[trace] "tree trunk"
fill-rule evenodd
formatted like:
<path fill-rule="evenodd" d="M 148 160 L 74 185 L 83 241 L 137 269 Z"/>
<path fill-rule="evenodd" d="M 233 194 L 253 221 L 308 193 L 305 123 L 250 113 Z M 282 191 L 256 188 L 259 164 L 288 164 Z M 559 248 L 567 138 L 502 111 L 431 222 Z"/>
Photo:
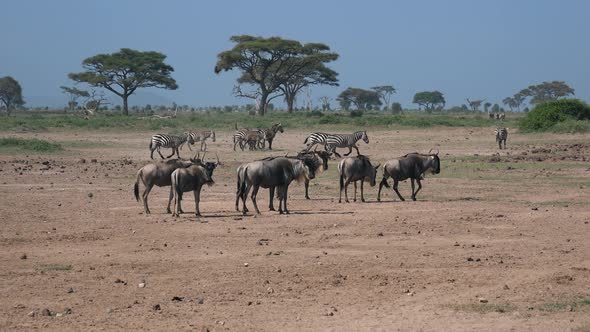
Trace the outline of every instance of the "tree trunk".
<path fill-rule="evenodd" d="M 292 113 L 294 108 L 294 102 L 295 100 L 294 95 L 287 95 L 285 96 L 287 103 L 288 110 L 287 108 L 288 113 Z"/>
<path fill-rule="evenodd" d="M 268 93 L 264 92 L 261 93 L 259 108 L 258 111 L 258 115 L 260 116 L 264 116 L 266 112 L 267 105 Z"/>
<path fill-rule="evenodd" d="M 123 114 L 127 116 L 129 115 L 128 108 L 128 95 L 124 95 L 122 96 L 123 100 Z"/>

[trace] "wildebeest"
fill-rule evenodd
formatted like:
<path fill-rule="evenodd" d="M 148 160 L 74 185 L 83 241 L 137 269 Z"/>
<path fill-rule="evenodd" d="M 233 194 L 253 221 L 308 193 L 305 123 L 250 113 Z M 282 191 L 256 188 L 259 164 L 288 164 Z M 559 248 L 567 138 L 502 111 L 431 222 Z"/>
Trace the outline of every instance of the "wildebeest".
<path fill-rule="evenodd" d="M 217 162 L 207 162 L 199 164 L 200 165 L 195 164 L 185 168 L 177 168 L 171 175 L 171 192 L 168 204 L 170 207 L 170 202 L 174 197 L 174 207 L 172 215 L 177 217 L 181 213 L 183 213 L 181 206 L 182 197 L 184 192 L 193 191 L 195 200 L 195 216 L 201 216 L 199 207 L 200 199 L 200 192 L 203 185 L 206 184 L 210 186 L 214 183 L 212 176 L 215 169 L 219 164 L 219 159 L 217 156 Z"/>
<path fill-rule="evenodd" d="M 328 161 L 331 155 L 331 154 L 326 151 L 317 151 L 317 148 L 312 151 L 307 151 L 305 150 L 300 152 L 297 157 L 300 159 L 306 157 L 310 157 L 316 159 L 319 164 L 318 171 L 316 174 L 326 170 L 328 170 Z M 308 192 L 310 179 L 306 179 L 304 185 L 305 183 L 305 198 L 310 199 Z"/>
<path fill-rule="evenodd" d="M 287 206 L 288 188 L 291 182 L 295 179 L 299 181 L 315 177 L 314 168 L 308 166 L 309 161 L 283 157 L 265 159 L 238 166 L 237 174 L 236 210 L 240 211 L 238 205 L 240 197 L 243 204 L 243 214 L 245 215 L 248 210 L 246 206 L 246 200 L 251 188 L 252 190 L 251 198 L 257 214 L 261 214 L 257 205 L 256 198 L 259 188 L 268 188 L 271 190 L 277 189 L 277 195 L 279 199 L 279 213 L 289 213 Z"/>
<path fill-rule="evenodd" d="M 496 143 L 497 142 L 499 146 L 499 149 L 502 149 L 502 141 L 504 144 L 504 149 L 506 149 L 506 145 L 508 134 L 508 128 L 500 127 L 495 130 Z"/>
<path fill-rule="evenodd" d="M 193 165 L 197 165 L 201 164 L 201 161 L 197 155 L 196 158 L 191 158 L 190 160 L 174 159 L 147 164 L 140 169 L 137 173 L 136 180 L 134 186 L 134 194 L 137 201 L 139 201 L 139 182 L 141 181 L 145 187 L 145 189 L 142 194 L 142 197 L 144 205 L 144 210 L 146 214 L 151 214 L 148 205 L 148 197 L 150 192 L 154 186 L 162 187 L 171 185 L 171 175 L 177 168 L 185 168 Z M 171 214 L 170 205 L 170 201 L 167 207 L 167 212 Z"/>
<path fill-rule="evenodd" d="M 375 186 L 376 182 L 376 176 L 379 165 L 373 167 L 368 157 L 361 155 L 354 157 L 348 157 L 340 161 L 338 165 L 338 170 L 340 186 L 340 190 L 339 203 L 341 203 L 342 192 L 344 189 L 345 195 L 345 200 L 348 204 L 347 188 L 350 182 L 354 182 L 354 201 L 356 201 L 357 181 L 361 180 L 361 201 L 365 203 L 363 186 L 365 180 L 369 182 L 371 186 Z"/>
<path fill-rule="evenodd" d="M 427 154 L 411 153 L 399 158 L 388 160 L 383 167 L 383 178 L 379 186 L 378 197 L 378 201 L 380 201 L 381 190 L 383 186 L 389 187 L 387 180 L 390 176 L 394 180 L 393 189 L 402 202 L 404 199 L 398 190 L 399 181 L 403 181 L 410 178 L 412 190 L 412 200 L 416 201 L 416 196 L 422 187 L 421 182 L 424 178 L 424 174 L 429 170 L 434 174 L 440 174 L 440 160 L 438 156 L 438 151 L 432 155 L 432 150 Z M 414 191 L 415 187 L 415 180 L 418 184 L 418 189 Z"/>

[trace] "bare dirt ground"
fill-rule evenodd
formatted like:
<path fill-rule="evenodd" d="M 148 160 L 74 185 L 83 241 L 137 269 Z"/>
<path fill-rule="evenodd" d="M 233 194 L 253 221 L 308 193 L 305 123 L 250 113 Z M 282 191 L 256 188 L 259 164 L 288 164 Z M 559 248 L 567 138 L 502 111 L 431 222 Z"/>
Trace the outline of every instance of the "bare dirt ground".
<path fill-rule="evenodd" d="M 443 166 L 440 175 L 427 177 L 417 202 L 400 202 L 389 188 L 380 204 L 376 202 L 377 187 L 366 186 L 368 203 L 338 204 L 336 161 L 310 185 L 311 201 L 303 199 L 303 185 L 293 184 L 290 191 L 291 215 L 283 216 L 267 210 L 267 190 L 260 191 L 261 217 L 244 216 L 234 211 L 235 167 L 242 162 L 299 150 L 306 133 L 288 129 L 275 140 L 276 152 L 231 152 L 230 132 L 218 133 L 218 142 L 208 144 L 212 152 L 217 151 L 224 165 L 215 172 L 216 185 L 203 189 L 201 208 L 204 218 L 195 218 L 192 195 L 185 195 L 184 208 L 187 213 L 176 219 L 165 213 L 168 189 L 155 187 L 150 197 L 152 215 L 146 216 L 131 194 L 136 171 L 149 160 L 147 145 L 151 133 L 128 133 L 68 132 L 16 135 L 20 137 L 38 137 L 61 142 L 66 151 L 54 155 L 0 154 L 0 330 L 209 330 L 213 331 L 278 330 L 501 330 L 588 331 L 590 327 L 590 206 L 590 135 L 510 135 L 507 150 L 497 150 L 492 128 L 436 128 L 416 130 L 369 131 L 371 144 L 360 143 L 360 150 L 378 162 L 410 152 L 439 148 Z M 409 198 L 409 182 L 400 184 L 402 194 Z"/>

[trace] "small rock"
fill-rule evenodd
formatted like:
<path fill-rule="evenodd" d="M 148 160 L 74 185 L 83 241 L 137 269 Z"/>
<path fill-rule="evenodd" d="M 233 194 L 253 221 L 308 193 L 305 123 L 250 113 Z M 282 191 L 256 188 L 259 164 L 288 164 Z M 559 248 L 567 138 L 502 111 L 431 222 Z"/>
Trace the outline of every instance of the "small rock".
<path fill-rule="evenodd" d="M 184 300 L 184 297 L 174 296 L 172 299 L 172 301 L 180 302 Z"/>
<path fill-rule="evenodd" d="M 74 290 L 71 286 L 69 289 L 68 287 L 67 293 L 74 293 Z"/>
<path fill-rule="evenodd" d="M 533 207 L 532 209 L 531 207 L 531 210 L 536 211 L 539 209 L 537 207 Z"/>
<path fill-rule="evenodd" d="M 477 300 L 481 303 L 488 303 L 488 300 L 482 297 L 481 297 Z"/>
<path fill-rule="evenodd" d="M 161 308 L 160 304 L 157 304 L 153 305 L 152 309 L 155 311 L 160 311 L 161 309 Z"/>
<path fill-rule="evenodd" d="M 197 296 L 195 300 L 196 303 L 199 304 L 203 304 L 204 302 L 204 298 L 201 296 Z"/>
<path fill-rule="evenodd" d="M 20 257 L 20 259 L 25 260 L 27 259 L 27 255 L 26 254 L 22 254 Z"/>
<path fill-rule="evenodd" d="M 90 198 L 94 197 L 93 196 L 93 193 L 89 193 L 86 195 Z"/>
<path fill-rule="evenodd" d="M 97 159 L 91 159 L 91 161 L 89 162 L 93 163 L 97 163 Z"/>
<path fill-rule="evenodd" d="M 145 282 L 142 282 L 138 284 L 138 287 L 141 288 L 145 288 L 146 284 Z"/>
<path fill-rule="evenodd" d="M 81 158 L 77 161 L 82 164 L 86 163 L 86 160 L 83 158 Z"/>
<path fill-rule="evenodd" d="M 62 317 L 63 315 L 63 313 L 56 313 L 55 316 L 58 317 Z"/>
<path fill-rule="evenodd" d="M 28 315 L 30 317 L 35 317 L 37 313 L 34 309 L 33 311 L 29 312 Z"/>
<path fill-rule="evenodd" d="M 470 262 L 473 261 L 474 261 L 474 259 L 470 257 L 469 256 L 466 260 Z"/>
<path fill-rule="evenodd" d="M 71 308 L 65 308 L 63 314 L 65 315 L 69 315 L 73 313 L 71 312 L 73 312 Z"/>
<path fill-rule="evenodd" d="M 274 293 L 274 289 L 272 287 L 268 287 L 267 289 L 267 293 L 270 294 Z"/>
<path fill-rule="evenodd" d="M 115 311 L 111 308 L 107 309 L 106 313 L 107 311 L 107 314 L 110 314 L 114 312 Z"/>
<path fill-rule="evenodd" d="M 509 290 L 510 288 L 506 283 L 503 287 L 504 290 Z"/>
<path fill-rule="evenodd" d="M 248 263 L 244 263 L 244 266 L 247 267 L 250 265 Z"/>
<path fill-rule="evenodd" d="M 46 308 L 42 310 L 41 313 L 42 316 L 51 316 L 52 314 L 50 310 Z"/>
<path fill-rule="evenodd" d="M 385 235 L 381 232 L 380 232 L 376 235 L 380 237 L 381 237 Z"/>

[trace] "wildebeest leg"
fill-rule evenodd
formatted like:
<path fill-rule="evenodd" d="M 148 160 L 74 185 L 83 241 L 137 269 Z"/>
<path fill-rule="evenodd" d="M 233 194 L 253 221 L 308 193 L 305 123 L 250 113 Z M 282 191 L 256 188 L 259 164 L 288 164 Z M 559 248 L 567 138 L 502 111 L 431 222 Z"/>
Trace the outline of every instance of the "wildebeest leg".
<path fill-rule="evenodd" d="M 499 148 L 500 149 L 502 149 L 502 144 L 501 140 L 498 140 Z"/>
<path fill-rule="evenodd" d="M 504 149 L 506 149 L 506 141 L 508 140 L 504 140 Z"/>
<path fill-rule="evenodd" d="M 357 198 L 356 200 L 357 192 L 357 181 L 354 181 L 354 196 L 353 201 L 356 202 Z"/>
<path fill-rule="evenodd" d="M 257 214 L 261 214 L 259 209 L 257 205 L 256 198 L 259 188 L 259 186 L 254 184 L 251 196 L 251 199 L 255 208 L 255 210 Z"/>
<path fill-rule="evenodd" d="M 251 184 L 246 184 L 245 188 L 241 194 L 242 201 L 243 203 L 243 215 L 244 215 L 249 211 L 246 206 L 247 198 L 249 192 L 251 187 Z"/>
<path fill-rule="evenodd" d="M 283 191 L 283 205 L 284 211 L 286 214 L 290 214 L 289 210 L 287 208 L 288 190 L 288 185 L 285 185 Z"/>
<path fill-rule="evenodd" d="M 153 184 L 149 183 L 148 183 L 146 184 L 145 185 L 145 189 L 142 195 L 144 206 L 144 211 L 146 214 L 150 214 L 151 213 L 148 206 L 148 198 L 149 194 L 153 187 Z"/>
<path fill-rule="evenodd" d="M 347 194 L 347 188 L 350 182 L 351 182 L 349 178 L 348 180 L 346 180 L 344 184 L 345 200 L 346 203 L 349 203 L 349 200 Z"/>
<path fill-rule="evenodd" d="M 269 187 L 269 210 L 271 211 L 275 211 L 274 205 L 273 202 L 274 198 L 275 188 L 276 187 L 273 186 Z M 280 203 L 280 197 L 279 199 L 279 205 Z"/>
<path fill-rule="evenodd" d="M 361 180 L 361 186 L 360 184 L 361 192 L 361 201 L 364 202 L 365 202 L 364 195 L 363 184 L 364 186 L 364 180 L 365 179 Z"/>
<path fill-rule="evenodd" d="M 415 191 L 414 193 L 415 187 L 415 179 L 411 178 L 411 182 L 412 196 L 411 196 L 413 201 L 415 201 L 416 200 L 415 195 Z"/>
<path fill-rule="evenodd" d="M 347 156 L 351 154 L 352 152 L 352 147 L 351 146 L 347 147 L 349 148 L 349 152 L 345 154 L 343 155 L 346 156 Z"/>
<path fill-rule="evenodd" d="M 416 179 L 417 185 L 418 183 L 418 187 L 417 189 L 413 195 L 413 199 L 415 202 L 416 198 L 416 197 L 418 193 L 421 189 L 422 187 L 420 179 Z"/>
<path fill-rule="evenodd" d="M 339 203 L 341 203 L 342 192 L 344 188 L 344 180 L 342 175 L 340 175 L 339 180 Z"/>
<path fill-rule="evenodd" d="M 200 198 L 200 194 L 201 188 L 199 187 L 195 190 L 193 191 L 195 200 L 195 214 L 197 217 L 201 216 L 200 210 L 199 208 Z"/>
<path fill-rule="evenodd" d="M 284 210 L 284 201 L 283 190 L 283 186 L 279 186 L 277 190 L 277 197 L 279 201 L 279 214 L 283 214 Z"/>
<path fill-rule="evenodd" d="M 405 200 L 400 193 L 398 189 L 399 180 L 398 180 L 394 178 L 394 182 L 393 189 L 400 199 L 401 201 L 405 201 Z"/>
<path fill-rule="evenodd" d="M 380 199 L 381 191 L 383 186 L 388 187 L 389 187 L 386 176 L 384 175 L 382 180 L 379 185 L 378 196 L 377 200 L 380 201 L 381 201 Z"/>
<path fill-rule="evenodd" d="M 180 204 L 180 203 L 182 199 L 182 192 L 176 191 L 175 194 L 174 205 L 175 205 L 174 209 L 173 216 L 179 217 L 180 213 L 184 213 L 181 211 Z"/>
<path fill-rule="evenodd" d="M 309 182 L 309 181 L 307 178 L 304 183 L 305 187 L 305 198 L 309 200 L 310 198 L 308 194 Z"/>
<path fill-rule="evenodd" d="M 174 197 L 173 186 L 171 186 L 170 191 L 169 198 L 167 206 L 167 213 L 172 213 L 171 208 L 170 210 L 171 201 L 172 201 Z"/>

